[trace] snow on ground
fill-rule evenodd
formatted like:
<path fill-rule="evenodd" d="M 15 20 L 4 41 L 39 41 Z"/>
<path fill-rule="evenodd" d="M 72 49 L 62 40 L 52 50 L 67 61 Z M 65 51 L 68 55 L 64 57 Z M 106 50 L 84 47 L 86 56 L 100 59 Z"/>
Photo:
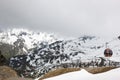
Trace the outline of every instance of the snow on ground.
<path fill-rule="evenodd" d="M 103 73 L 97 74 L 93 74 L 89 73 L 83 69 L 80 71 L 73 72 L 64 74 L 54 77 L 46 79 L 43 80 L 120 80 L 120 74 L 119 76 L 120 72 L 120 68 L 116 68 L 118 69 L 114 69 Z"/>
<path fill-rule="evenodd" d="M 117 55 L 115 56 L 108 58 L 113 61 L 120 62 L 120 55 Z"/>

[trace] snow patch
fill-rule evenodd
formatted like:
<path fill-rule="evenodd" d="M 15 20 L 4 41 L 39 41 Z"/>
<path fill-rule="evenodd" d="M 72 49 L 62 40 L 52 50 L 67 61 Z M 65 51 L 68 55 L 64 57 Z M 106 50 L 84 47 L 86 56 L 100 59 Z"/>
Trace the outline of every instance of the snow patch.
<path fill-rule="evenodd" d="M 64 74 L 54 77 L 46 79 L 43 80 L 119 80 L 120 78 L 119 74 L 120 72 L 120 68 L 116 68 L 118 69 L 114 69 L 103 73 L 97 74 L 93 74 L 89 73 L 83 69 L 80 71 L 73 72 Z"/>

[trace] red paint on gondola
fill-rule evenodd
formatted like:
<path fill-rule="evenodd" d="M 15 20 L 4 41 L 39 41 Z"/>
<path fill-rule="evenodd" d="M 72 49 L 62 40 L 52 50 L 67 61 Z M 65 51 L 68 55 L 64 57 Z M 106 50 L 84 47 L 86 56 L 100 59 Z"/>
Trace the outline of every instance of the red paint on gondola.
<path fill-rule="evenodd" d="M 111 49 L 107 48 L 104 50 L 104 56 L 107 57 L 111 57 L 113 55 L 113 51 Z"/>

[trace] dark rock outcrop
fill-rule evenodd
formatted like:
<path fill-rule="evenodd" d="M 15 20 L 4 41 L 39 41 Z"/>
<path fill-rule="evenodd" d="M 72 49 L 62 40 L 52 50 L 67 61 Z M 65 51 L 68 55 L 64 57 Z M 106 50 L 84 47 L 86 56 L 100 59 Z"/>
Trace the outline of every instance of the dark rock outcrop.
<path fill-rule="evenodd" d="M 0 52 L 0 66 L 3 65 L 7 64 L 7 62 L 6 58 L 2 55 L 1 50 Z"/>

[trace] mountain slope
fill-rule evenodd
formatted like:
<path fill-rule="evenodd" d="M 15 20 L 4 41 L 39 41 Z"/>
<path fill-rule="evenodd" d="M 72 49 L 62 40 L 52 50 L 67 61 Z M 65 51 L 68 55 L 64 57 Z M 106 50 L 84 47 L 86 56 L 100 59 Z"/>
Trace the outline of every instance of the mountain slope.
<path fill-rule="evenodd" d="M 11 66 L 19 72 L 19 74 L 21 74 L 25 76 L 38 77 L 43 75 L 48 72 L 52 69 L 54 69 L 58 67 L 78 67 L 76 66 L 82 67 L 97 66 L 101 67 L 102 66 L 119 66 L 120 63 L 119 62 L 115 62 L 106 58 L 105 58 L 103 53 L 105 48 L 105 40 L 102 39 L 98 37 L 92 36 L 83 36 L 76 39 L 68 40 L 56 41 L 50 44 L 46 45 L 43 47 L 39 47 L 35 49 L 28 54 L 26 55 L 16 56 L 11 58 L 10 61 L 10 66 Z M 120 56 L 116 53 L 119 51 L 119 45 L 118 44 L 120 40 L 117 37 L 113 42 L 109 43 L 108 46 L 113 47 L 117 51 L 114 51 L 114 58 L 115 60 L 115 56 Z M 118 45 L 117 47 L 114 46 Z"/>
<path fill-rule="evenodd" d="M 16 54 L 21 54 L 28 53 L 29 49 L 31 49 L 39 46 L 39 47 L 43 45 L 43 43 L 49 44 L 57 40 L 57 36 L 52 33 L 48 34 L 48 33 L 37 32 L 33 32 L 29 30 L 23 29 L 11 29 L 4 31 L 0 32 L 0 39 L 1 45 L 4 44 L 8 44 L 13 46 L 13 48 L 11 49 L 17 50 L 18 53 Z"/>

